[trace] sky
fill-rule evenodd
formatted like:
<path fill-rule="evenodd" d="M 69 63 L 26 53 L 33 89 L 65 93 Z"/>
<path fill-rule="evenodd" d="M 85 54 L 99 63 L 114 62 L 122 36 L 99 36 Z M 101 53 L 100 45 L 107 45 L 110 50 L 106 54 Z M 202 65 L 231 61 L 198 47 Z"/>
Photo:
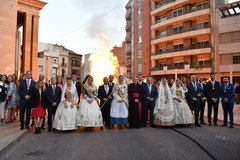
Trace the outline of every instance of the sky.
<path fill-rule="evenodd" d="M 110 38 L 109 45 L 112 46 L 118 45 L 119 47 L 125 38 L 125 26 L 126 22 L 125 19 L 125 15 L 126 11 L 125 6 L 129 0 L 42 0 L 48 3 L 40 12 L 39 37 L 39 42 L 51 43 L 56 44 L 62 45 L 71 50 L 83 55 L 88 53 L 92 53 L 94 50 L 98 49 L 100 44 L 96 37 L 102 32 L 106 34 Z"/>

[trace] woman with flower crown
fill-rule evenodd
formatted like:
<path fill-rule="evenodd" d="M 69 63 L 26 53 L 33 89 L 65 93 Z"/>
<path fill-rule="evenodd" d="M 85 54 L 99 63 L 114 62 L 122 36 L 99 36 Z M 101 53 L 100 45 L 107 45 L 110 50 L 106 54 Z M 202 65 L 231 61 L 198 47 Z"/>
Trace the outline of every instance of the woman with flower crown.
<path fill-rule="evenodd" d="M 77 129 L 77 110 L 79 98 L 77 92 L 76 88 L 73 84 L 71 78 L 67 78 L 67 81 L 64 86 L 62 91 L 62 95 L 60 104 L 59 104 L 55 114 L 53 125 L 53 129 L 54 128 L 58 130 L 73 130 Z"/>
<path fill-rule="evenodd" d="M 110 116 L 110 123 L 113 125 L 118 125 L 118 128 L 121 129 L 123 124 L 124 125 L 126 126 L 128 123 L 128 89 L 127 84 L 124 83 L 124 78 L 121 74 L 118 79 L 119 83 L 115 84 L 113 90 L 113 100 L 111 105 Z"/>

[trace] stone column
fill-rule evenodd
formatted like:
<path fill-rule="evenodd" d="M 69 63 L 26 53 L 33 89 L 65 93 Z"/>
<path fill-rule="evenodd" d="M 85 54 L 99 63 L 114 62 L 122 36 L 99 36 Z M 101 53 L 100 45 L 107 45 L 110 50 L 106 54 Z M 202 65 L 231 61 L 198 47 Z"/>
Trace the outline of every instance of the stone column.
<path fill-rule="evenodd" d="M 31 68 L 33 75 L 33 76 L 36 80 L 38 77 L 38 33 L 39 27 L 38 29 L 39 23 L 39 15 L 33 15 L 33 19 L 32 23 L 33 21 L 32 28 L 32 45 L 31 62 Z"/>
<path fill-rule="evenodd" d="M 15 73 L 15 46 L 16 38 L 17 18 L 17 0 L 0 0 L 0 52 L 1 56 L 0 71 L 1 74 L 7 74 L 7 75 Z"/>
<path fill-rule="evenodd" d="M 23 56 L 22 63 L 23 71 L 24 73 L 29 70 L 31 70 L 31 43 L 32 35 L 31 37 L 32 33 L 32 15 L 28 13 L 26 13 L 25 18 L 24 26 L 23 30 L 24 34 L 23 39 L 23 53 L 22 58 Z"/>

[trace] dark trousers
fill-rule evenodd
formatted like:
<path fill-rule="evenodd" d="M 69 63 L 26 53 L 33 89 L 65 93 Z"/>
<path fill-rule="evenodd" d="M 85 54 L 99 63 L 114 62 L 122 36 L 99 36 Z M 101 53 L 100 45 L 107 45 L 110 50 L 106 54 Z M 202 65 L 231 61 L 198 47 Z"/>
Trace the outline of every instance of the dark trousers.
<path fill-rule="evenodd" d="M 194 104 L 193 109 L 194 107 L 195 122 L 195 124 L 199 124 L 199 115 L 201 104 L 201 102 L 199 101 L 197 102 L 192 103 Z"/>
<path fill-rule="evenodd" d="M 147 124 L 148 116 L 148 112 L 150 109 L 150 125 L 153 125 L 153 113 L 155 105 L 155 100 L 154 102 L 148 101 L 143 101 L 142 112 L 142 124 Z"/>
<path fill-rule="evenodd" d="M 227 124 L 228 116 L 229 113 L 230 120 L 230 124 L 233 124 L 234 118 L 233 114 L 234 102 L 228 102 L 226 103 L 222 102 L 222 105 L 224 113 L 224 124 Z"/>
<path fill-rule="evenodd" d="M 103 116 L 103 120 L 105 123 L 105 125 L 110 126 L 110 115 L 111 101 L 110 103 L 108 102 L 101 108 L 102 116 Z"/>
<path fill-rule="evenodd" d="M 56 112 L 57 106 L 53 107 L 54 106 L 48 106 L 48 128 L 51 129 L 52 127 L 52 122 L 54 118 Z"/>
<path fill-rule="evenodd" d="M 20 123 L 21 127 L 24 127 L 24 121 L 27 128 L 28 127 L 29 127 L 30 120 L 30 116 L 31 108 L 30 101 L 22 100 L 20 100 Z M 26 115 L 26 119 L 25 121 L 25 117 Z"/>
<path fill-rule="evenodd" d="M 206 101 L 201 101 L 200 108 L 200 122 L 203 123 L 204 123 L 204 113 Z"/>
<path fill-rule="evenodd" d="M 218 101 L 215 103 L 211 102 L 213 101 L 212 100 L 208 101 L 208 122 L 211 123 L 212 123 L 211 117 L 212 115 L 212 110 L 214 110 L 214 115 L 213 122 L 216 123 L 217 123 L 218 119 L 218 111 L 219 101 Z"/>

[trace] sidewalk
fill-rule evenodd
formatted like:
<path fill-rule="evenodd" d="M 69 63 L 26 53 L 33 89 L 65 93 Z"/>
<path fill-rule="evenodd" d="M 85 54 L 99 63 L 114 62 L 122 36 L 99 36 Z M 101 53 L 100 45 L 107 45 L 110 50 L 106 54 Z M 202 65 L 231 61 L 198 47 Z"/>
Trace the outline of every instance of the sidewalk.
<path fill-rule="evenodd" d="M 234 114 L 234 124 L 235 124 L 239 126 L 240 126 L 240 104 L 235 104 L 234 107 L 234 112 L 233 110 Z M 223 111 L 221 101 L 219 104 L 218 116 L 218 120 L 223 121 Z M 204 113 L 206 121 L 205 119 L 205 123 L 207 123 L 207 115 L 208 111 L 207 102 L 206 104 Z M 213 117 L 213 113 L 214 113 L 212 110 L 212 119 Z M 229 121 L 229 114 L 228 116 L 228 123 Z"/>
<path fill-rule="evenodd" d="M 15 122 L 9 123 L 8 124 L 0 123 L 0 153 L 3 152 L 6 147 L 13 143 L 23 135 L 29 131 L 25 129 L 26 130 L 20 130 L 20 128 L 19 121 Z"/>

